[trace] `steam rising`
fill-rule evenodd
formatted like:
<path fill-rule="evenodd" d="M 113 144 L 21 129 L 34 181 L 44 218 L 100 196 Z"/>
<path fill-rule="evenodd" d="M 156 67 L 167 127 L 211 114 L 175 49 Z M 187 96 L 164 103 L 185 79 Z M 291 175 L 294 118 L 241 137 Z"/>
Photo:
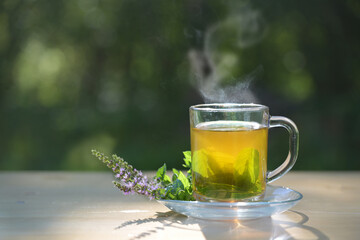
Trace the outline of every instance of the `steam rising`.
<path fill-rule="evenodd" d="M 260 41 L 264 36 L 266 32 L 265 24 L 259 12 L 248 7 L 244 7 L 223 21 L 210 27 L 207 31 L 205 35 L 204 49 L 202 51 L 198 50 L 190 50 L 189 55 L 190 61 L 195 79 L 195 85 L 203 97 L 205 103 L 223 102 L 242 103 L 254 103 L 258 102 L 256 98 L 250 90 L 249 87 L 251 83 L 263 70 L 261 66 L 257 68 L 252 72 L 245 76 L 240 77 L 232 75 L 235 69 L 241 66 L 241 61 L 247 61 L 241 58 L 240 54 L 236 54 L 240 50 L 254 45 Z M 230 81 L 234 83 L 226 85 L 225 83 Z"/>

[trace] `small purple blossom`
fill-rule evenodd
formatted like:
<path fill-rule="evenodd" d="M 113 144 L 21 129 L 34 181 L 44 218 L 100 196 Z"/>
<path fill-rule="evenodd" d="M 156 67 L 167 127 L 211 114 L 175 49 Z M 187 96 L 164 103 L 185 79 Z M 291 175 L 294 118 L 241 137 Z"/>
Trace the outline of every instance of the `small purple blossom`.
<path fill-rule="evenodd" d="M 116 155 L 112 155 L 112 158 L 107 158 L 104 154 L 94 150 L 92 152 L 98 159 L 107 164 L 108 167 L 112 169 L 115 174 L 116 181 L 114 181 L 114 185 L 121 191 L 126 195 L 137 193 L 138 194 L 144 195 L 152 199 L 158 199 L 162 197 L 161 190 L 163 190 L 159 184 L 159 180 L 149 180 L 147 176 L 140 171 L 136 169 L 121 158 Z"/>

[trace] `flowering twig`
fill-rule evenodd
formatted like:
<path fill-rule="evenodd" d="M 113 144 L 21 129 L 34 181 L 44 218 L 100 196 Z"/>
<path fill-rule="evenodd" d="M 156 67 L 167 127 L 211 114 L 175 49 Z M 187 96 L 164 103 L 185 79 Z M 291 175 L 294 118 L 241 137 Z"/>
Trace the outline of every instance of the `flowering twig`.
<path fill-rule="evenodd" d="M 151 180 L 140 171 L 135 168 L 121 158 L 114 154 L 111 158 L 108 157 L 96 150 L 92 150 L 92 154 L 109 167 L 111 168 L 115 175 L 116 181 L 113 181 L 114 185 L 126 195 L 135 193 L 147 196 L 151 199 L 160 199 L 183 200 L 194 200 L 192 194 L 191 161 L 191 151 L 184 152 L 184 160 L 185 164 L 182 166 L 189 168 L 187 176 L 186 176 L 180 171 L 173 169 L 173 175 L 171 179 L 167 174 L 166 176 L 167 169 L 165 164 L 159 168 L 154 179 Z"/>
<path fill-rule="evenodd" d="M 92 150 L 92 154 L 109 167 L 115 173 L 115 177 L 117 181 L 113 181 L 114 185 L 126 195 L 135 193 L 147 196 L 151 199 L 160 199 L 163 195 L 165 191 L 157 179 L 151 180 L 140 171 L 136 169 L 121 158 L 114 154 L 111 159 L 108 157 L 96 150 Z"/>

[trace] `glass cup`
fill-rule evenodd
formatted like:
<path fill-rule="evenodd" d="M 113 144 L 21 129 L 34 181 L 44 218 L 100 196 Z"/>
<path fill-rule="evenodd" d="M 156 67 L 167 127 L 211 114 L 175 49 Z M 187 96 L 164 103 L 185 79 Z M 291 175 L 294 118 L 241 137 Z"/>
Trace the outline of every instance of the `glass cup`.
<path fill-rule="evenodd" d="M 270 116 L 268 107 L 263 105 L 255 104 L 238 104 L 226 103 L 224 104 L 203 104 L 192 106 L 190 108 L 191 146 L 192 158 L 192 172 L 194 196 L 198 201 L 255 201 L 261 199 L 266 189 L 266 184 L 271 182 L 281 177 L 291 169 L 295 163 L 298 155 L 299 135 L 296 125 L 288 118 L 277 116 Z M 287 129 L 290 135 L 289 148 L 289 153 L 285 161 L 278 168 L 273 171 L 267 172 L 267 161 L 268 129 L 274 127 L 283 127 Z"/>

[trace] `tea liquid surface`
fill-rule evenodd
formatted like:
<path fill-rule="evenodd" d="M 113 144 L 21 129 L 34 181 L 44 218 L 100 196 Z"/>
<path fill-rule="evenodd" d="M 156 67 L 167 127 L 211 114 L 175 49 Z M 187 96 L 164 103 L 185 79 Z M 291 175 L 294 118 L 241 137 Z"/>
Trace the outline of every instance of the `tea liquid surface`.
<path fill-rule="evenodd" d="M 261 195 L 265 191 L 266 181 L 265 182 L 266 174 L 268 129 L 255 122 L 229 121 L 214 121 L 199 124 L 191 130 L 192 168 L 195 197 L 199 199 L 206 200 L 234 201 Z"/>

